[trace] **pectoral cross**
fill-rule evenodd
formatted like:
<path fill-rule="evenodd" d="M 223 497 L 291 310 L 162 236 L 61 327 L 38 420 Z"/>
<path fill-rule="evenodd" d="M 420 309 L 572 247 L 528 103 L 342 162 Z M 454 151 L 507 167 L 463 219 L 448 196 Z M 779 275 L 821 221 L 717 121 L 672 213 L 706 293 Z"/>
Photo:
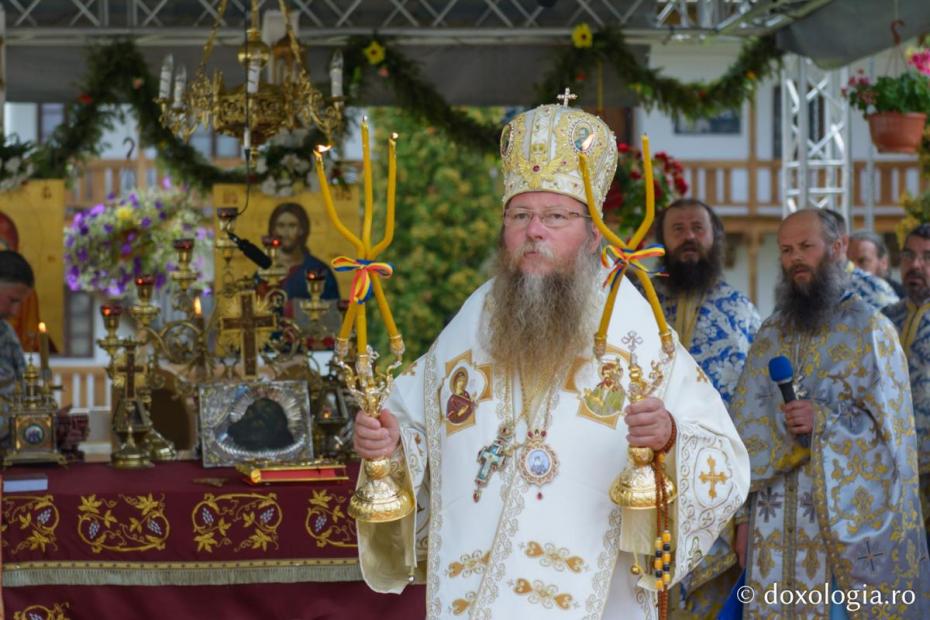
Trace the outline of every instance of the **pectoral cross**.
<path fill-rule="evenodd" d="M 473 494 L 474 501 L 478 503 L 483 488 L 487 485 L 493 473 L 503 468 L 511 451 L 509 447 L 509 443 L 512 436 L 512 432 L 508 425 L 502 425 L 499 429 L 498 434 L 493 442 L 479 451 L 477 457 L 477 461 L 480 466 L 475 478 L 476 489 Z"/>
<path fill-rule="evenodd" d="M 716 498 L 717 494 L 715 489 L 716 484 L 724 482 L 728 480 L 728 476 L 723 472 L 715 473 L 715 467 L 716 463 L 714 457 L 708 457 L 707 463 L 709 467 L 709 471 L 700 473 L 699 478 L 702 482 L 710 484 L 709 498 Z"/>
<path fill-rule="evenodd" d="M 257 332 L 274 329 L 276 325 L 275 317 L 269 314 L 263 315 L 257 314 L 254 307 L 255 299 L 254 293 L 250 291 L 239 294 L 240 310 L 240 316 L 235 318 L 226 317 L 222 319 L 222 330 L 227 331 L 239 331 L 244 371 L 245 377 L 254 377 L 257 373 L 257 357 L 258 351 Z"/>
<path fill-rule="evenodd" d="M 126 346 L 124 365 L 117 367 L 115 370 L 119 373 L 123 374 L 125 383 L 123 393 L 124 398 L 131 400 L 136 397 L 135 386 L 135 380 L 136 372 L 144 371 L 144 367 L 137 365 L 135 358 L 135 345 Z"/>
<path fill-rule="evenodd" d="M 577 94 L 571 93 L 570 89 L 566 87 L 564 93 L 557 96 L 557 98 L 562 106 L 569 107 L 570 102 L 575 99 L 577 99 Z"/>

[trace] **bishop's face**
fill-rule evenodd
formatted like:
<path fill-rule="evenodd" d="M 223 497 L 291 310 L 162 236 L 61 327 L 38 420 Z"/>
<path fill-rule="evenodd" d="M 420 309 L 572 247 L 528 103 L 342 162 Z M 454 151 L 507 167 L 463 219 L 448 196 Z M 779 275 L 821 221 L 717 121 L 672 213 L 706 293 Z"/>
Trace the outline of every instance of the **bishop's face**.
<path fill-rule="evenodd" d="M 924 304 L 930 297 L 930 240 L 911 234 L 907 239 L 901 254 L 901 271 L 902 281 L 910 300 L 918 304 Z"/>
<path fill-rule="evenodd" d="M 593 234 L 589 233 L 586 206 L 577 200 L 560 194 L 539 191 L 523 193 L 513 197 L 507 205 L 504 218 L 503 239 L 504 248 L 524 274 L 546 275 L 556 272 L 567 273 L 572 269 L 579 252 L 596 253 L 600 239 L 600 233 L 595 229 Z M 514 214 L 519 214 L 520 218 L 514 218 Z"/>
<path fill-rule="evenodd" d="M 284 253 L 291 254 L 297 250 L 304 232 L 297 217 L 290 213 L 284 212 L 279 215 L 274 223 L 273 233 L 281 239 L 281 248 Z"/>

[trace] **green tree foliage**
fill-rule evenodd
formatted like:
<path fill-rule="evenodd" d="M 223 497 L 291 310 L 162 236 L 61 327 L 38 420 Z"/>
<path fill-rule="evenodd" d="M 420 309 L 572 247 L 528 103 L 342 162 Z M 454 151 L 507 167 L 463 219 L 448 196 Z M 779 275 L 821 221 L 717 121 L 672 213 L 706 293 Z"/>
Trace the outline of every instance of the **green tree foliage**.
<path fill-rule="evenodd" d="M 426 352 L 443 327 L 456 313 L 467 297 L 488 278 L 488 268 L 493 260 L 500 229 L 502 189 L 499 180 L 499 159 L 455 144 L 441 132 L 397 109 L 381 108 L 371 110 L 371 120 L 375 130 L 373 146 L 377 224 L 374 239 L 381 239 L 387 171 L 387 142 L 391 132 L 398 132 L 396 227 L 394 241 L 381 258 L 394 265 L 395 275 L 385 282 L 385 292 L 407 348 L 405 359 L 412 360 Z M 372 340 L 382 354 L 388 353 L 387 340 L 380 317 L 373 317 Z M 469 110 L 481 122 L 500 121 L 500 109 Z M 371 301 L 369 313 L 377 314 L 376 305 Z"/>

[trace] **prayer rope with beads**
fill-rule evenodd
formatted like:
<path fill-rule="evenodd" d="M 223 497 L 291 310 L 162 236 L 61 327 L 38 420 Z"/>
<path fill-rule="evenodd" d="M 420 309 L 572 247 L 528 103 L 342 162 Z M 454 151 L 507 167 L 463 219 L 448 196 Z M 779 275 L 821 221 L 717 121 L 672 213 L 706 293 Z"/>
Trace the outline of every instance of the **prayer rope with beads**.
<path fill-rule="evenodd" d="M 668 508 L 669 501 L 665 485 L 664 464 L 666 452 L 672 448 L 678 431 L 672 418 L 672 430 L 669 440 L 663 448 L 655 454 L 652 464 L 655 477 L 656 491 L 656 532 L 654 568 L 654 574 L 656 578 L 657 598 L 657 608 L 659 620 L 667 620 L 668 616 L 669 587 L 671 580 L 671 534 L 669 528 L 669 521 Z"/>

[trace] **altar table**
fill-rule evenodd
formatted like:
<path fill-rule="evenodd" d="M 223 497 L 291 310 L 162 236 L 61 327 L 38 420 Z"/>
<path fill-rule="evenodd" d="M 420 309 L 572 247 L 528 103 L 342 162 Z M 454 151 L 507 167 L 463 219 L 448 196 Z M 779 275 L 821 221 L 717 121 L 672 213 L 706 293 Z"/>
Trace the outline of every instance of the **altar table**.
<path fill-rule="evenodd" d="M 425 594 L 422 586 L 409 586 L 401 596 L 373 594 L 360 580 L 354 522 L 345 514 L 358 466 L 350 467 L 350 481 L 249 485 L 233 468 L 204 469 L 195 461 L 160 463 L 148 470 L 116 470 L 105 464 L 77 464 L 66 467 L 14 467 L 3 473 L 46 472 L 49 482 L 48 491 L 4 494 L 0 527 L 0 556 L 2 563 L 2 617 L 18 620 L 184 619 L 359 620 L 367 618 L 410 620 L 425 617 Z"/>

